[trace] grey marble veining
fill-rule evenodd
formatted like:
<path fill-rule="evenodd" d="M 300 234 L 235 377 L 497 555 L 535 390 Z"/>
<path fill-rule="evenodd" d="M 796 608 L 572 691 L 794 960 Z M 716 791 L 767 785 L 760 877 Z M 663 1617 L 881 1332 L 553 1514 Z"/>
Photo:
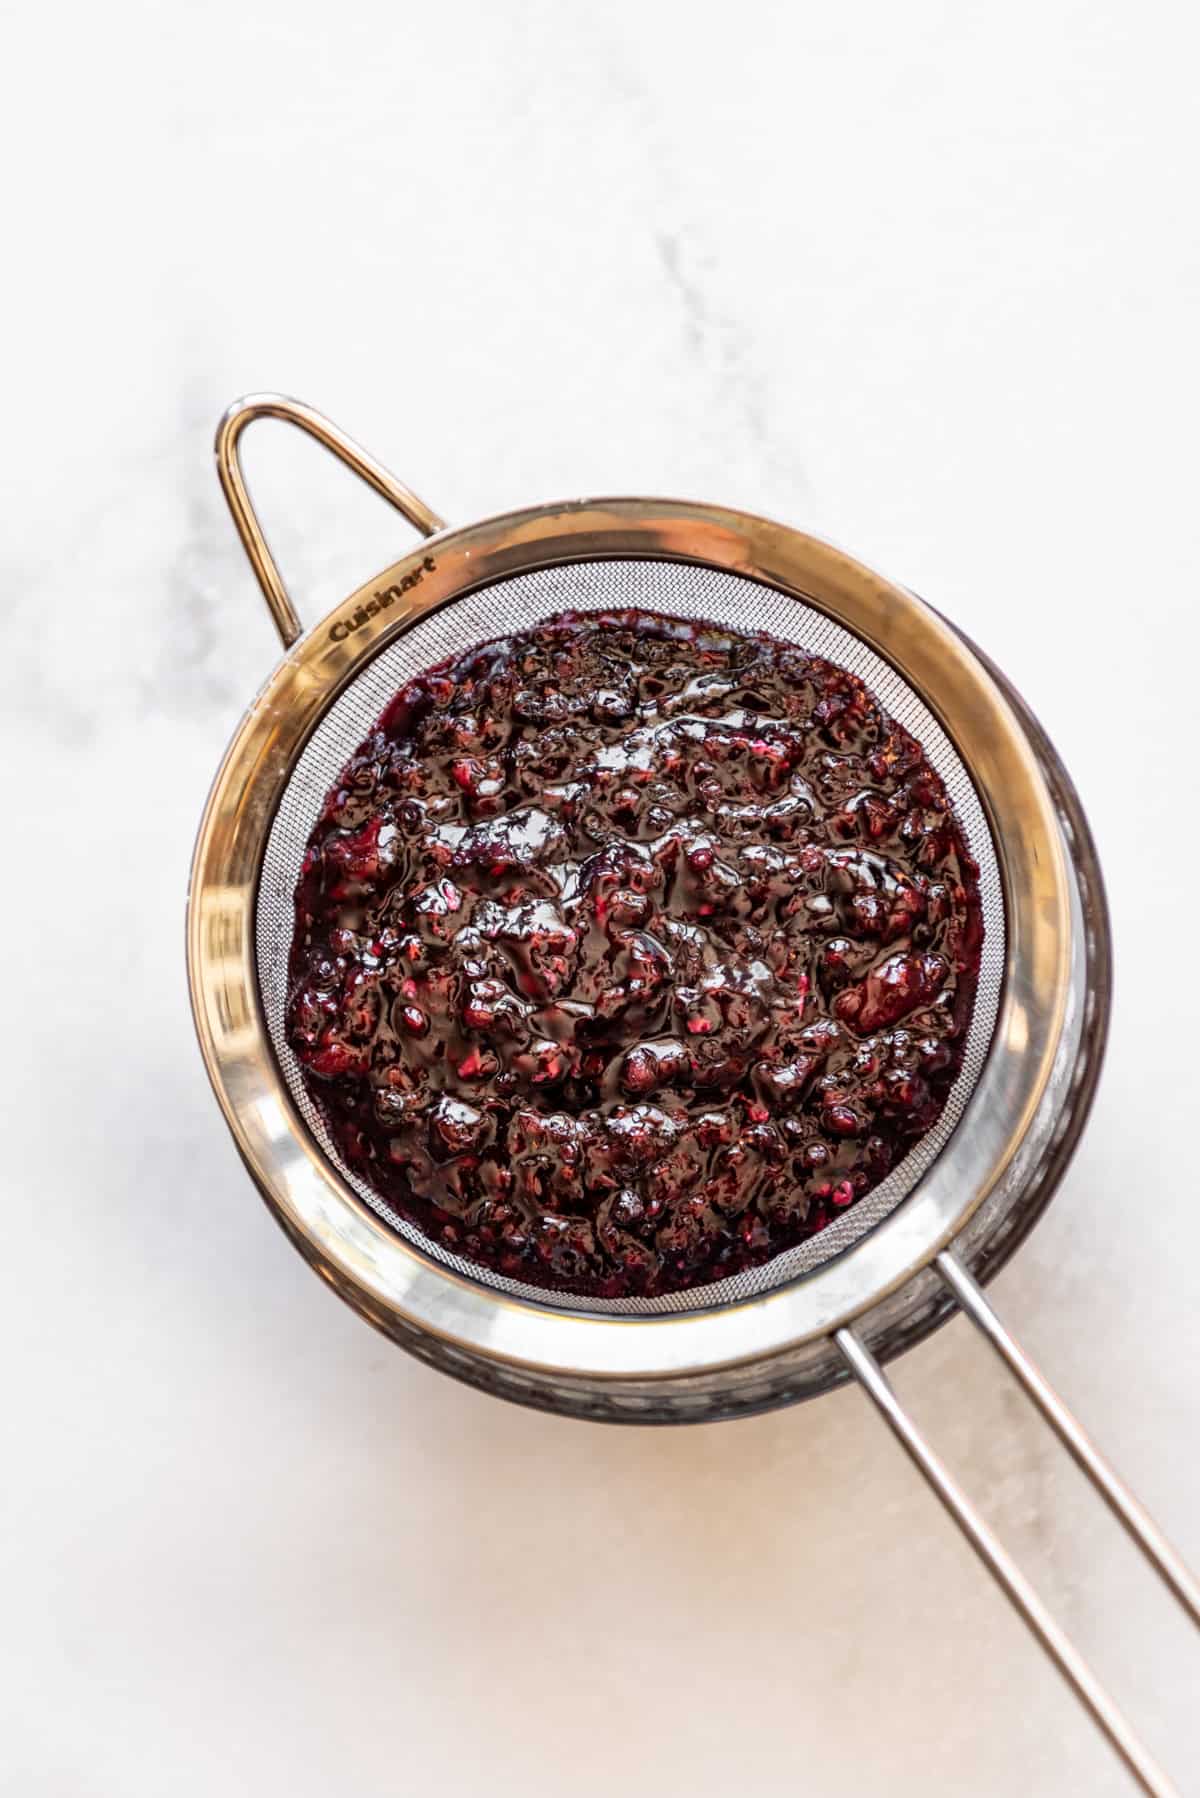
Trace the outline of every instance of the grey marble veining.
<path fill-rule="evenodd" d="M 1194 500 L 1200 242 L 1187 177 L 1200 147 L 1191 83 L 1198 29 L 1178 8 L 1017 4 L 1014 9 L 630 5 L 319 9 L 314 4 L 88 9 L 74 1 L 17 22 L 17 73 L 1 124 L 11 185 L 0 577 L 0 741 L 4 764 L 5 1428 L 2 1791 L 62 1798 L 246 1792 L 633 1793 L 1116 1795 L 1129 1787 L 855 1393 L 742 1424 L 648 1433 L 570 1424 L 491 1403 L 394 1353 L 320 1287 L 270 1224 L 224 1134 L 192 1040 L 182 960 L 190 840 L 222 748 L 277 652 L 211 470 L 211 429 L 235 393 L 278 386 L 325 408 L 452 520 L 555 496 L 624 491 L 719 499 L 819 530 L 925 594 L 989 648 L 1044 718 L 1091 809 L 1110 884 L 1118 958 L 1114 1037 L 1095 1117 L 1062 1193 L 995 1296 L 1183 1548 L 1200 1560 L 1191 918 L 1200 876 L 1194 801 L 1199 522 Z M 1199 1651 L 1104 1514 L 960 1322 L 896 1367 L 897 1385 L 1185 1786 L 1200 1761 Z M 263 426 L 246 451 L 253 491 L 306 619 L 400 551 L 408 528 L 285 431 Z"/>

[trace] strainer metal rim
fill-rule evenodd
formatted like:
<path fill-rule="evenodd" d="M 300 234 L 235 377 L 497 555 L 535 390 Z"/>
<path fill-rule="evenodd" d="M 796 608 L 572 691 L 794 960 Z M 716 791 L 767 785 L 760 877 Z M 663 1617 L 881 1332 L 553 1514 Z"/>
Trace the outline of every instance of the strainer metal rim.
<path fill-rule="evenodd" d="M 372 1322 L 428 1332 L 471 1353 L 519 1367 L 615 1380 L 691 1377 L 766 1357 L 838 1330 L 911 1279 L 955 1237 L 1005 1173 L 1039 1108 L 1063 1032 L 1072 922 L 1064 859 L 1050 793 L 1024 733 L 1001 691 L 969 648 L 923 603 L 819 539 L 742 512 L 676 501 L 613 498 L 536 507 L 436 535 L 356 591 L 302 639 L 276 668 L 240 725 L 214 784 L 198 836 L 189 904 L 189 974 L 197 1026 L 210 1078 L 246 1165 L 285 1229 L 319 1271 Z M 279 794 L 316 720 L 367 659 L 418 617 L 471 589 L 555 562 L 630 557 L 696 562 L 766 583 L 830 615 L 888 659 L 941 721 L 970 769 L 991 823 L 1004 882 L 1008 932 L 1006 977 L 991 1055 L 964 1118 L 946 1150 L 899 1209 L 851 1251 L 795 1283 L 715 1310 L 632 1318 L 563 1310 L 493 1291 L 428 1260 L 365 1207 L 323 1155 L 292 1105 L 267 1037 L 254 968 L 254 908 L 259 865 Z M 397 603 L 366 615 L 377 591 L 405 588 Z"/>

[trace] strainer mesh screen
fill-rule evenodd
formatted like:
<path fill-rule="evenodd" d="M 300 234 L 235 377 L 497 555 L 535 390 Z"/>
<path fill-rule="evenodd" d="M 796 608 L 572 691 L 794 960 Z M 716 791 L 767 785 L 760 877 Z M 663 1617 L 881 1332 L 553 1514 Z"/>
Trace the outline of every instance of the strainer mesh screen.
<path fill-rule="evenodd" d="M 359 1197 L 424 1254 L 472 1280 L 538 1304 L 581 1310 L 644 1314 L 683 1311 L 747 1298 L 804 1275 L 851 1247 L 895 1209 L 937 1158 L 961 1117 L 988 1053 L 1000 998 L 1005 946 L 1003 894 L 995 849 L 979 798 L 958 754 L 934 716 L 891 666 L 855 636 L 818 610 L 760 582 L 688 562 L 624 559 L 563 564 L 510 578 L 451 601 L 389 642 L 336 698 L 310 737 L 286 786 L 267 841 L 257 902 L 256 953 L 262 1009 L 272 1045 L 292 1099 L 324 1153 Z M 742 631 L 763 631 L 833 662 L 859 676 L 887 712 L 916 737 L 945 785 L 978 868 L 986 939 L 963 1065 L 937 1123 L 883 1181 L 821 1233 L 761 1266 L 689 1292 L 609 1300 L 548 1293 L 473 1264 L 433 1243 L 375 1194 L 341 1159 L 286 1040 L 287 970 L 294 925 L 293 899 L 306 844 L 335 778 L 399 689 L 415 675 L 477 643 L 530 628 L 565 609 L 586 612 L 636 608 Z"/>

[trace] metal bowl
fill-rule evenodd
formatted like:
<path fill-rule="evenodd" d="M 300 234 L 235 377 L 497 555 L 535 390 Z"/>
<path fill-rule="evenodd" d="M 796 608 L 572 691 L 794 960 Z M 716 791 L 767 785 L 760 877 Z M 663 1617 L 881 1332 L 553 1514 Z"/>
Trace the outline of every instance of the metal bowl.
<path fill-rule="evenodd" d="M 452 530 L 326 422 L 289 402 L 249 401 L 228 416 L 217 445 L 222 474 L 240 530 L 286 640 L 298 627 L 241 483 L 236 438 L 249 419 L 270 411 L 310 430 L 431 534 L 411 553 L 372 578 L 291 647 L 247 712 L 220 767 L 198 832 L 188 906 L 188 964 L 194 1014 L 207 1071 L 244 1163 L 291 1240 L 343 1298 L 385 1334 L 432 1365 L 497 1395 L 580 1417 L 660 1423 L 731 1417 L 810 1397 L 850 1377 L 835 1335 L 850 1325 L 866 1349 L 884 1361 L 931 1332 L 955 1303 L 933 1262 L 946 1247 L 980 1280 L 988 1278 L 1023 1238 L 1052 1194 L 1074 1147 L 1093 1096 L 1108 1024 L 1110 956 L 1106 903 L 1091 837 L 1074 789 L 1048 739 L 1004 677 L 930 606 L 820 540 L 761 518 L 713 506 L 637 498 L 544 505 Z M 397 1234 L 357 1197 L 309 1131 L 292 1101 L 266 1031 L 255 960 L 255 903 L 265 844 L 284 788 L 307 741 L 333 701 L 381 649 L 434 610 L 513 576 L 566 563 L 627 558 L 687 562 L 734 573 L 802 601 L 851 631 L 894 668 L 940 722 L 971 774 L 993 835 L 1005 894 L 1005 974 L 992 1046 L 962 1121 L 908 1198 L 854 1247 L 786 1286 L 734 1302 L 668 1315 L 618 1317 L 512 1297 L 444 1267 Z"/>

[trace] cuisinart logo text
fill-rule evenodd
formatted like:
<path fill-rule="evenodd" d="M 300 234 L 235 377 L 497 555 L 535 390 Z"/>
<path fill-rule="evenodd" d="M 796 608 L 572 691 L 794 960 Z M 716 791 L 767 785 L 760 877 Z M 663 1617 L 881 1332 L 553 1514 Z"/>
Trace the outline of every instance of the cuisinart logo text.
<path fill-rule="evenodd" d="M 349 617 L 335 622 L 330 628 L 329 637 L 336 642 L 343 641 L 366 624 L 370 618 L 387 609 L 422 580 L 425 573 L 435 571 L 436 563 L 432 556 L 426 555 L 421 565 L 407 575 L 397 584 L 378 590 Z"/>

